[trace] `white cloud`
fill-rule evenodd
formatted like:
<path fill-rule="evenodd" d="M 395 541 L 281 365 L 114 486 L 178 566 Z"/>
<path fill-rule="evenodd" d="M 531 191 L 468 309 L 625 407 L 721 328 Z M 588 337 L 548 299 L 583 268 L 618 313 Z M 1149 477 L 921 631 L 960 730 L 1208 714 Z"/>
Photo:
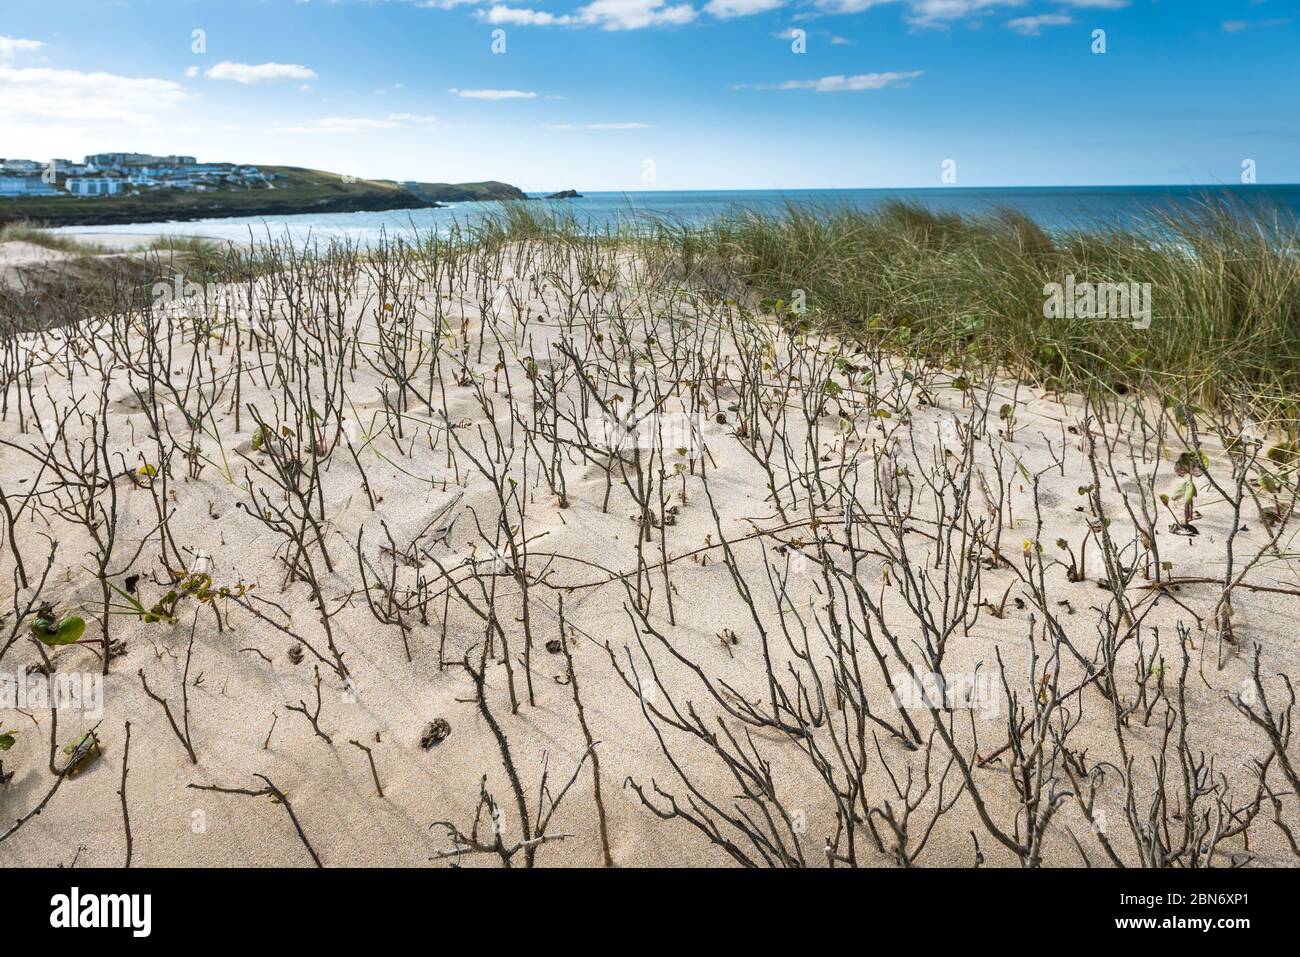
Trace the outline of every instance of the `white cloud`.
<path fill-rule="evenodd" d="M 708 0 L 698 11 L 688 3 L 666 6 L 667 0 L 597 0 L 570 14 L 558 15 L 543 11 L 497 4 L 479 17 L 493 23 L 512 23 L 522 25 L 575 25 L 602 26 L 608 29 L 634 29 L 640 27 L 691 22 L 702 11 L 721 19 L 740 17 L 785 7 L 789 0 Z M 1029 0 L 814 0 L 814 5 L 824 14 L 855 14 L 889 4 L 896 4 L 904 9 L 904 19 L 915 28 L 945 28 L 952 22 L 984 14 L 1023 8 Z M 1058 6 L 1083 9 L 1116 10 L 1129 6 L 1133 0 L 1055 0 Z M 1059 13 L 1021 19 L 1041 19 L 1044 25 L 1051 25 L 1049 19 Z M 1232 21 L 1228 29 L 1243 29 L 1240 21 Z M 437 0 L 452 4 L 479 0 Z M 845 43 L 842 37 L 832 42 Z"/>
<path fill-rule="evenodd" d="M 905 7 L 904 19 L 912 26 L 920 28 L 945 28 L 952 22 L 984 14 L 1023 7 L 1027 0 L 815 0 L 815 5 L 827 14 L 854 14 L 889 3 L 899 3 Z M 1108 10 L 1120 9 L 1130 5 L 1131 0 L 1056 0 L 1058 6 L 1077 8 Z M 1028 17 L 1022 19 L 1043 19 L 1055 15 L 1047 14 L 1040 18 Z"/>
<path fill-rule="evenodd" d="M 888 3 L 896 2 L 896 0 L 817 0 L 817 6 L 826 12 L 836 14 L 849 14 L 862 12 L 868 9 Z"/>
<path fill-rule="evenodd" d="M 504 25 L 548 26 L 555 25 L 567 25 L 573 23 L 574 19 L 566 15 L 558 16 L 545 11 L 540 11 L 524 8 L 515 8 L 499 4 L 491 7 L 486 13 L 479 11 L 480 18 L 491 24 Z"/>
<path fill-rule="evenodd" d="M 185 71 L 184 75 L 188 78 L 194 78 L 198 76 L 200 72 L 199 68 L 196 66 L 190 66 Z"/>
<path fill-rule="evenodd" d="M 0 35 L 0 60 L 11 60 L 17 53 L 33 52 L 45 46 L 44 42 L 33 40 L 16 38 Z"/>
<path fill-rule="evenodd" d="M 317 79 L 317 74 L 307 67 L 295 64 L 282 64 L 271 62 L 260 64 L 248 64 L 224 61 L 206 71 L 206 76 L 211 79 L 228 80 L 247 85 L 284 80 L 294 80 L 303 81 Z"/>
<path fill-rule="evenodd" d="M 328 117 L 303 121 L 290 126 L 276 128 L 281 132 L 300 134 L 354 134 L 369 131 L 405 128 L 411 124 L 431 124 L 437 120 L 433 116 L 404 113 L 392 113 L 382 118 L 360 117 Z"/>
<path fill-rule="evenodd" d="M 1023 5 L 1024 0 L 909 0 L 906 19 L 909 24 L 920 27 L 944 27 L 947 21 L 962 19 L 985 11 L 995 7 L 1017 7 Z"/>
<path fill-rule="evenodd" d="M 607 30 L 628 30 L 660 25 L 683 25 L 696 19 L 697 11 L 688 4 L 665 5 L 664 0 L 596 0 L 578 10 L 578 15 L 584 23 Z"/>
<path fill-rule="evenodd" d="M 508 89 L 462 89 L 452 88 L 448 91 L 462 98 L 492 100 L 521 99 L 533 99 L 537 97 L 537 93 L 530 91 L 524 91 Z"/>
<path fill-rule="evenodd" d="M 105 121 L 145 126 L 156 113 L 174 110 L 187 100 L 187 95 L 179 84 L 172 81 L 153 78 L 132 78 L 102 72 L 88 73 L 72 70 L 41 68 L 20 69 L 0 66 L 0 116 L 28 115 L 63 121 Z"/>
<path fill-rule="evenodd" d="M 882 89 L 892 86 L 899 86 L 909 80 L 923 75 L 923 71 L 904 71 L 902 72 L 883 72 L 853 75 L 832 75 L 813 80 L 791 80 L 779 84 L 750 86 L 740 85 L 734 89 L 791 90 L 812 90 L 816 92 L 856 92 Z"/>
<path fill-rule="evenodd" d="M 732 18 L 751 15 L 779 8 L 785 5 L 785 0 L 708 0 L 703 9 L 713 16 L 721 19 Z"/>
<path fill-rule="evenodd" d="M 1043 14 L 1041 15 L 1021 17 L 1010 20 L 1007 25 L 1012 30 L 1023 35 L 1032 36 L 1040 36 L 1044 27 L 1069 25 L 1074 22 L 1073 18 L 1066 14 Z"/>
<path fill-rule="evenodd" d="M 668 5 L 664 0 L 595 0 L 570 14 L 555 15 L 548 12 L 499 4 L 494 5 L 485 12 L 479 10 L 479 17 L 488 23 L 536 26 L 582 26 L 595 27 L 611 31 L 639 29 L 647 27 L 681 25 L 692 22 L 699 12 L 688 3 Z M 710 0 L 714 3 L 739 6 L 767 3 L 773 6 L 780 5 L 776 0 Z"/>
<path fill-rule="evenodd" d="M 570 13 L 557 13 L 498 2 L 476 12 L 479 19 L 494 25 L 598 27 L 607 30 L 630 30 L 648 27 L 682 25 L 692 22 L 704 12 L 718 19 L 731 19 L 779 9 L 786 6 L 790 0 L 707 0 L 699 9 L 689 2 L 673 3 L 669 0 L 594 0 Z M 1029 0 L 813 0 L 815 6 L 826 14 L 854 14 L 888 4 L 896 4 L 903 9 L 906 22 L 915 28 L 946 28 L 953 22 L 985 14 L 1022 8 Z M 1057 6 L 1082 9 L 1115 10 L 1129 6 L 1133 0 L 1056 0 Z M 1033 23 L 1043 26 L 1058 25 L 1067 14 L 1057 13 L 1017 18 L 1012 29 L 1033 29 Z M 483 0 L 426 0 L 421 6 L 448 8 Z M 1241 29 L 1240 21 L 1232 21 L 1225 29 Z M 830 42 L 839 45 L 851 42 L 836 36 Z"/>

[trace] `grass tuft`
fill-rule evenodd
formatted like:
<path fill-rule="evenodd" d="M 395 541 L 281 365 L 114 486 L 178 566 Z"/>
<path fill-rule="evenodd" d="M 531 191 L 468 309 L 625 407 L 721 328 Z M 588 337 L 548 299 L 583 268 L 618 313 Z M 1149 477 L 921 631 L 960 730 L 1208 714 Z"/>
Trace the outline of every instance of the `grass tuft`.
<path fill-rule="evenodd" d="M 0 243 L 11 242 L 23 242 L 63 252 L 79 255 L 93 255 L 104 251 L 98 245 L 78 241 L 63 235 L 56 234 L 47 229 L 39 228 L 25 222 L 17 222 L 0 225 Z"/>
<path fill-rule="evenodd" d="M 740 283 L 766 307 L 779 311 L 803 292 L 808 308 L 799 321 L 903 349 L 955 367 L 991 363 L 1029 376 L 1050 389 L 1150 390 L 1160 396 L 1209 404 L 1246 400 L 1256 415 L 1295 433 L 1300 402 L 1300 257 L 1296 223 L 1284 214 L 1219 203 L 1188 206 L 1141 226 L 1115 225 L 1049 233 L 1015 209 L 964 217 L 902 202 L 872 208 L 788 206 L 776 213 L 737 209 L 705 226 L 630 217 L 616 230 L 621 241 L 639 243 L 647 253 L 719 288 Z M 1127 318 L 1044 318 L 1045 284 L 1065 282 L 1068 275 L 1078 282 L 1151 284 L 1150 328 L 1135 328 Z M 480 229 L 497 240 L 572 237 L 584 229 L 571 213 L 514 203 Z"/>

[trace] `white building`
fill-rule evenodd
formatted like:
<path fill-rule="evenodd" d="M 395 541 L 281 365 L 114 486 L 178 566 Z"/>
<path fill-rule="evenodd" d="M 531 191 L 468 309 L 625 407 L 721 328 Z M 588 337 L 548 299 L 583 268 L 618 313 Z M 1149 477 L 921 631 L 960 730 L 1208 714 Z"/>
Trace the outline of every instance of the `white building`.
<path fill-rule="evenodd" d="M 108 196 L 121 194 L 126 184 L 125 178 L 107 176 L 75 177 L 69 176 L 66 181 L 66 187 L 69 193 L 76 196 Z"/>
<path fill-rule="evenodd" d="M 39 176 L 20 176 L 0 175 L 0 197 L 58 195 L 58 191 Z"/>

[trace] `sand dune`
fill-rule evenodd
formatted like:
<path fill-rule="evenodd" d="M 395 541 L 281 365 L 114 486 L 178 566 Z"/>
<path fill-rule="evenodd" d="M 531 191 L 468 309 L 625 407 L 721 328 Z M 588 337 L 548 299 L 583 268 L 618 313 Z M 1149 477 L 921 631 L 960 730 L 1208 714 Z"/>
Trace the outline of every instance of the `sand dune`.
<path fill-rule="evenodd" d="M 23 823 L 0 843 L 5 863 L 121 865 L 128 851 L 119 791 L 130 721 L 127 793 L 134 865 L 377 865 L 499 864 L 493 821 L 514 864 L 599 865 L 604 858 L 591 755 L 597 755 L 608 852 L 617 866 L 835 863 L 1012 866 L 1204 861 L 1296 864 L 1260 780 L 1281 795 L 1280 819 L 1296 827 L 1296 799 L 1266 732 L 1246 712 L 1288 713 L 1284 675 L 1300 666 L 1292 475 L 1266 456 L 1277 440 L 1261 434 L 1224 451 L 1244 424 L 1201 422 L 1195 439 L 1175 412 L 1121 397 L 1102 407 L 1002 377 L 926 365 L 811 332 L 669 279 L 623 251 L 530 244 L 427 256 L 400 247 L 263 274 L 251 313 L 244 287 L 207 288 L 205 297 L 21 338 L 8 361 L 1 479 L 29 586 L 19 587 L 9 543 L 2 565 L 4 673 L 23 675 L 48 657 L 61 676 L 99 673 L 107 568 L 111 656 L 100 714 L 59 712 L 55 751 L 94 728 L 101 753 L 74 777 L 51 774 L 49 709 L 0 710 L 17 743 L 4 756 L 3 816 Z M 38 649 L 28 623 L 44 601 L 46 617 L 83 616 L 86 643 Z M 1181 470 L 1196 484 L 1190 535 L 1183 522 Z M 306 841 L 282 806 L 257 793 L 268 781 L 288 798 Z M 421 734 L 440 718 L 451 733 L 426 749 Z M 85 517 L 117 537 L 106 556 Z M 7 266 L 36 254 L 6 243 Z M 192 740 L 193 764 L 167 713 Z M 40 816 L 22 819 L 58 783 Z"/>

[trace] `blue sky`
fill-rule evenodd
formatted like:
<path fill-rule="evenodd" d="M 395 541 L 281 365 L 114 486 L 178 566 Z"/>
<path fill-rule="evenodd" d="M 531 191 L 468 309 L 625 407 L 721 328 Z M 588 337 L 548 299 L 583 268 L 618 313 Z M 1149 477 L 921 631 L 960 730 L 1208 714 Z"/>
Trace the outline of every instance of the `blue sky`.
<path fill-rule="evenodd" d="M 572 0 L 59 0 L 0 0 L 0 156 L 42 159 L 113 150 L 196 154 L 200 158 L 311 166 L 360 176 L 445 181 L 500 179 L 530 189 L 628 189 L 884 187 L 941 186 L 944 160 L 953 160 L 958 186 L 1239 182 L 1243 160 L 1254 159 L 1259 183 L 1300 182 L 1300 0 Z M 1093 53 L 1095 30 L 1105 30 L 1105 53 Z"/>

